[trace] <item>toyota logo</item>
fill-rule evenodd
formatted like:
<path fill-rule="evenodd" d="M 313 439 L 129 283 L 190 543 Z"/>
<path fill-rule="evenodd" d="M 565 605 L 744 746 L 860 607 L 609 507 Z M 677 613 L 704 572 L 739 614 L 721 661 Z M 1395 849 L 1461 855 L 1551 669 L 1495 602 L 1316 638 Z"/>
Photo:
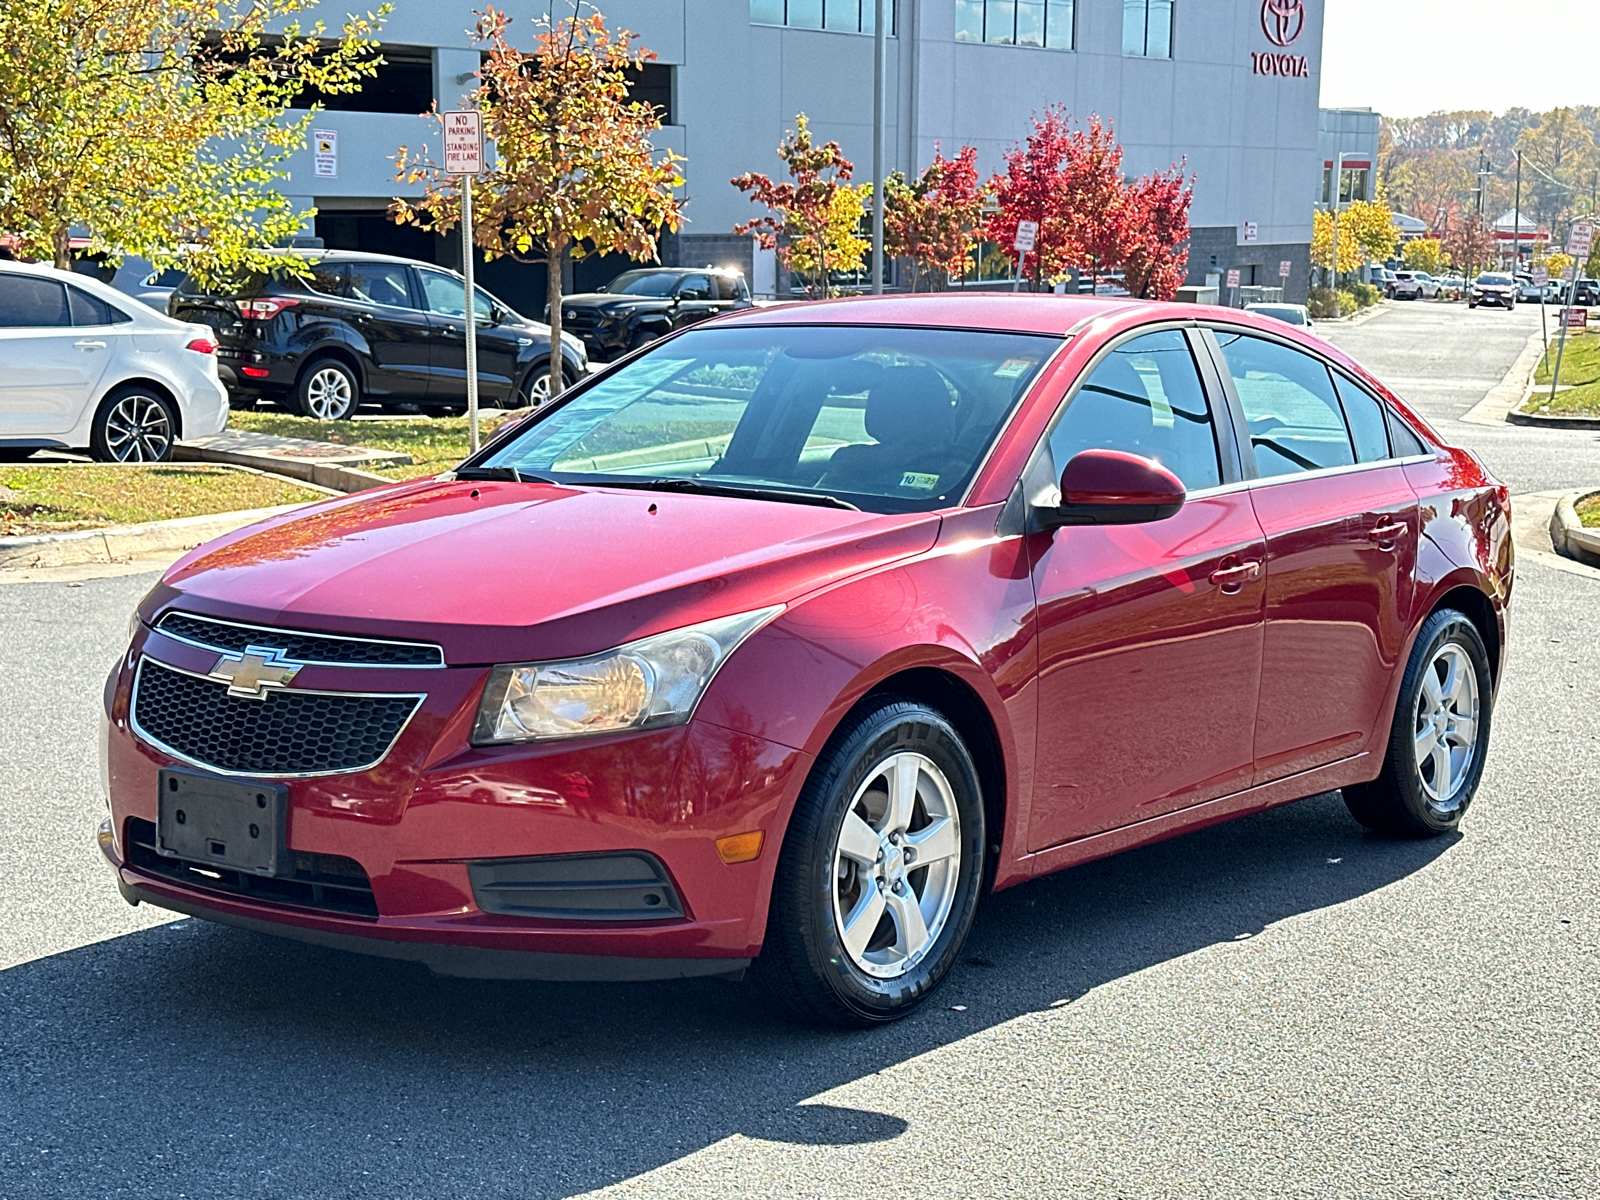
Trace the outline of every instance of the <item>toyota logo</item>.
<path fill-rule="evenodd" d="M 1303 30 L 1305 15 L 1303 0 L 1263 0 L 1261 11 L 1261 25 L 1266 36 L 1275 46 L 1286 47 L 1295 41 Z"/>

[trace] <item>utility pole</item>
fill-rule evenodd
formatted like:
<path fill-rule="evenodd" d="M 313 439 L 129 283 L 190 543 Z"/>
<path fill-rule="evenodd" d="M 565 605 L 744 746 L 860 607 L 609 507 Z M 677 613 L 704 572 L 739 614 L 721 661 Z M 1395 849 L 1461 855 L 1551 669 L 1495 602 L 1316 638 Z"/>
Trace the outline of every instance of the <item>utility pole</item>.
<path fill-rule="evenodd" d="M 871 294 L 881 295 L 883 291 L 884 259 L 885 174 L 884 158 L 886 103 L 887 49 L 886 12 L 889 0 L 874 0 L 874 77 L 872 167 L 874 191 L 871 262 L 872 279 Z"/>
<path fill-rule="evenodd" d="M 1513 280 L 1515 284 L 1515 274 L 1520 265 L 1520 197 L 1522 153 L 1519 149 L 1516 153 L 1516 184 L 1514 206 L 1514 232 L 1512 252 L 1512 265 Z"/>

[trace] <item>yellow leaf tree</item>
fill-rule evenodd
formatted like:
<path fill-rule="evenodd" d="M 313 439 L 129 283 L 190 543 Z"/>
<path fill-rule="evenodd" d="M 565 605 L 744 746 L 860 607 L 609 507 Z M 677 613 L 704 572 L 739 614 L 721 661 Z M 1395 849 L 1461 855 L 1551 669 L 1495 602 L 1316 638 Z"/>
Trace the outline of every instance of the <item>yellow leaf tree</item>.
<path fill-rule="evenodd" d="M 547 303 L 552 347 L 560 345 L 563 264 L 591 253 L 622 253 L 640 260 L 656 259 L 661 230 L 677 231 L 682 220 L 680 156 L 655 148 L 651 138 L 662 126 L 655 107 L 629 99 L 627 71 L 655 58 L 654 53 L 634 46 L 635 36 L 626 30 L 610 33 L 598 12 L 551 22 L 548 17 L 537 18 L 534 50 L 523 52 L 508 41 L 509 16 L 487 7 L 475 27 L 474 39 L 489 48 L 471 102 L 482 114 L 484 136 L 494 144 L 494 164 L 474 181 L 473 241 L 489 260 L 502 255 L 548 265 Z M 443 233 L 461 222 L 461 180 L 443 173 L 424 148 L 415 155 L 402 146 L 396 158 L 398 178 L 427 184 L 424 197 L 414 203 L 396 200 L 390 212 L 395 220 Z M 560 392 L 559 354 L 551 354 L 550 395 Z"/>
<path fill-rule="evenodd" d="M 1334 270 L 1334 219 L 1331 211 L 1319 209 L 1314 212 L 1311 258 L 1312 265 L 1326 271 Z M 1363 259 L 1362 250 L 1356 239 L 1350 235 L 1348 224 L 1341 213 L 1338 247 L 1337 274 L 1343 274 L 1359 269 Z"/>
<path fill-rule="evenodd" d="M 297 267 L 265 249 L 302 229 L 305 219 L 275 187 L 289 155 L 303 146 L 316 110 L 289 112 L 314 94 L 354 91 L 381 61 L 373 38 L 388 7 L 348 21 L 331 42 L 320 22 L 303 31 L 294 17 L 314 7 L 316 0 L 258 0 L 237 6 L 212 0 L 8 0 L 0 6 L 0 230 L 16 239 L 16 253 L 70 269 L 73 230 L 87 231 L 89 253 L 133 254 L 163 265 L 179 262 L 207 283 L 252 271 Z"/>
<path fill-rule="evenodd" d="M 1410 270 L 1423 272 L 1433 275 L 1439 273 L 1443 265 L 1443 254 L 1441 240 L 1434 238 L 1419 238 L 1405 243 L 1402 247 L 1402 255 L 1405 266 Z"/>

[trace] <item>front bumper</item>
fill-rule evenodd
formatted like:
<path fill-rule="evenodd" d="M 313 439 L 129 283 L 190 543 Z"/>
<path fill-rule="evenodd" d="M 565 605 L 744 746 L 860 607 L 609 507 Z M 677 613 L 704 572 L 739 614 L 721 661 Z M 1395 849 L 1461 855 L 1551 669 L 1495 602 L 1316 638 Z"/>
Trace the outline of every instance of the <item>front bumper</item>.
<path fill-rule="evenodd" d="M 638 979 L 738 973 L 760 949 L 782 828 L 810 764 L 806 755 L 785 746 L 697 720 L 684 727 L 536 745 L 473 747 L 466 743 L 488 668 L 384 669 L 387 690 L 426 692 L 426 699 L 380 763 L 363 772 L 288 779 L 287 847 L 293 854 L 331 856 L 358 864 L 369 880 L 376 917 L 198 887 L 139 867 L 129 852 L 132 823 L 157 821 L 158 774 L 163 767 L 195 768 L 138 736 L 130 719 L 133 670 L 141 653 L 186 670 L 209 672 L 218 655 L 143 628 L 108 685 L 104 724 L 105 778 L 112 815 L 100 842 L 125 897 L 201 917 L 364 953 L 423 962 L 437 972 L 485 977 Z M 660 862 L 681 903 L 682 915 L 654 920 L 561 919 L 483 911 L 474 893 L 473 867 L 557 856 L 598 856 L 640 852 Z M 307 666 L 300 680 L 308 688 L 355 691 L 372 688 L 373 668 Z M 764 852 L 753 862 L 726 865 L 717 853 L 716 839 L 754 830 L 764 833 Z"/>

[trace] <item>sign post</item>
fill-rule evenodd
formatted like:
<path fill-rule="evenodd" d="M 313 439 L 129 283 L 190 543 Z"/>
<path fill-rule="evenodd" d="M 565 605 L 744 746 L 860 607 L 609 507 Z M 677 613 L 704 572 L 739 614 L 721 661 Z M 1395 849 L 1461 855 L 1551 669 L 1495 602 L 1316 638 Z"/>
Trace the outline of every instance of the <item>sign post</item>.
<path fill-rule="evenodd" d="M 463 272 L 465 279 L 465 346 L 470 449 L 475 454 L 480 447 L 479 424 L 479 389 L 476 334 L 475 243 L 472 210 L 472 177 L 483 171 L 483 147 L 481 114 L 474 110 L 445 112 L 442 116 L 444 131 L 444 165 L 446 173 L 461 177 L 463 249 Z"/>
<path fill-rule="evenodd" d="M 1571 282 L 1568 287 L 1565 306 L 1560 310 L 1561 324 L 1557 355 L 1552 374 L 1550 399 L 1553 404 L 1557 388 L 1568 327 L 1574 323 L 1572 306 L 1576 303 L 1576 284 L 1579 277 L 1579 265 L 1587 260 L 1592 250 L 1594 227 L 1591 222 L 1574 222 L 1570 227 L 1565 252 L 1575 260 L 1569 271 Z"/>
<path fill-rule="evenodd" d="M 1019 290 L 1022 273 L 1022 263 L 1027 253 L 1033 252 L 1039 228 L 1039 222 L 1027 220 L 1019 220 L 1013 246 L 1018 253 L 1016 272 L 1013 288 L 1014 293 Z"/>
<path fill-rule="evenodd" d="M 1241 277 L 1239 269 L 1229 269 L 1226 276 L 1226 285 L 1231 293 L 1229 307 L 1236 307 L 1237 295 Z"/>
<path fill-rule="evenodd" d="M 1548 343 L 1548 332 L 1546 314 L 1546 292 L 1549 279 L 1549 271 L 1547 266 L 1539 265 L 1531 267 L 1531 278 L 1533 283 L 1539 290 L 1541 317 L 1542 343 L 1547 349 Z"/>

